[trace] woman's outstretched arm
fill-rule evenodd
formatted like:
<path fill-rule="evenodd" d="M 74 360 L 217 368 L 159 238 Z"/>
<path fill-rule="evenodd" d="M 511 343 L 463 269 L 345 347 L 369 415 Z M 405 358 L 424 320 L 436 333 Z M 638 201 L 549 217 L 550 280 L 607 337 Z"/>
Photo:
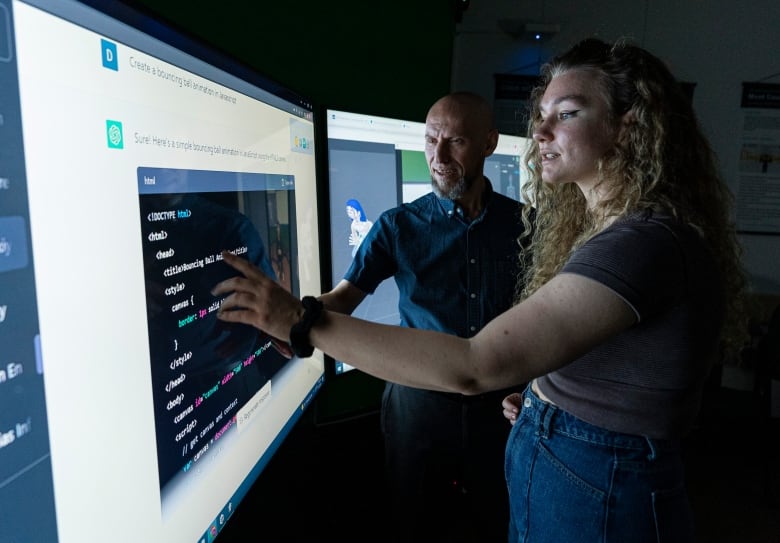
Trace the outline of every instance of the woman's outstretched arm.
<path fill-rule="evenodd" d="M 593 280 L 572 274 L 559 274 L 527 299 L 496 318 L 474 337 L 466 339 L 438 332 L 377 324 L 326 310 L 312 329 L 309 338 L 313 346 L 332 356 L 381 379 L 421 388 L 475 394 L 523 383 L 571 362 L 609 337 L 631 326 L 637 320 L 633 310 L 611 290 Z M 302 319 L 304 309 L 301 302 L 244 259 L 225 252 L 223 259 L 241 274 L 217 284 L 212 293 L 216 296 L 224 296 L 218 315 L 221 320 L 252 325 L 279 339 L 287 341 L 291 327 Z"/>

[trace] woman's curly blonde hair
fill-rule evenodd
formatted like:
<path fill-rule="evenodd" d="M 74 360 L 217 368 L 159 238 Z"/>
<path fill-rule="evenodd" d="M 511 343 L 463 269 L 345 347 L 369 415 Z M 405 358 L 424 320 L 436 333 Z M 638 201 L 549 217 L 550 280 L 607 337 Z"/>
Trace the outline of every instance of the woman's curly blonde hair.
<path fill-rule="evenodd" d="M 588 209 L 584 196 L 576 184 L 548 185 L 541 180 L 541 159 L 537 145 L 531 145 L 526 157 L 532 179 L 523 188 L 526 201 L 531 202 L 536 216 L 529 247 L 530 261 L 518 299 L 525 298 L 558 273 L 572 252 L 604 227 L 607 221 L 635 212 L 650 209 L 667 213 L 697 229 L 710 248 L 722 273 L 726 304 L 726 320 L 722 336 L 725 346 L 741 346 L 746 336 L 744 297 L 746 281 L 741 265 L 741 251 L 732 221 L 733 195 L 720 177 L 715 156 L 697 121 L 690 98 L 662 61 L 624 39 L 612 44 L 588 38 L 543 67 L 541 81 L 531 95 L 528 137 L 532 138 L 540 119 L 540 101 L 550 81 L 557 76 L 573 70 L 587 70 L 595 74 L 599 89 L 609 107 L 610 121 L 618 134 L 616 145 L 598 162 L 599 184 L 608 181 L 609 195 L 594 208 Z M 523 222 L 530 226 L 531 206 L 525 206 Z"/>

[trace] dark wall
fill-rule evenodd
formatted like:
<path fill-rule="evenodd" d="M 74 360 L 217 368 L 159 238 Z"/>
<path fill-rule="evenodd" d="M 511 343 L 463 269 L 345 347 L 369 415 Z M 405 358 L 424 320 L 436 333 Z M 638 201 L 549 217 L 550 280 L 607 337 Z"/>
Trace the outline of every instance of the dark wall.
<path fill-rule="evenodd" d="M 253 68 L 305 95 L 323 107 L 422 121 L 430 105 L 450 89 L 453 38 L 458 7 L 464 0 L 329 1 L 313 0 L 264 1 L 232 0 L 210 1 L 194 0 L 133 0 L 134 4 L 205 42 L 226 52 Z"/>

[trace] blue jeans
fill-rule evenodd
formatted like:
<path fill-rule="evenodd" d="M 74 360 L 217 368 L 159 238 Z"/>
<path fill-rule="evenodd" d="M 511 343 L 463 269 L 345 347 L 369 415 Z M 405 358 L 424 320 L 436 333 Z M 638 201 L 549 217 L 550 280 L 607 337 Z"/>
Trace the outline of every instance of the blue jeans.
<path fill-rule="evenodd" d="M 510 503 L 509 543 L 689 543 L 694 541 L 693 515 L 687 497 L 679 443 L 608 431 L 583 421 L 538 398 L 528 386 L 524 394 L 523 406 L 507 443 L 505 467 Z"/>

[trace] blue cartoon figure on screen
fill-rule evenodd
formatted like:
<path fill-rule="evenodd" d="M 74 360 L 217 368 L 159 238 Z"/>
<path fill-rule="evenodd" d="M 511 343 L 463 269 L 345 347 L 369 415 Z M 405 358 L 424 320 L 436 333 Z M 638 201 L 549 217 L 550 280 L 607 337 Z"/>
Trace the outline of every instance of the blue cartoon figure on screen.
<path fill-rule="evenodd" d="M 361 204 L 357 199 L 349 199 L 346 203 L 346 211 L 347 215 L 351 220 L 350 232 L 348 240 L 349 245 L 352 246 L 352 256 L 354 257 L 358 248 L 372 226 L 373 222 L 368 220 Z"/>

